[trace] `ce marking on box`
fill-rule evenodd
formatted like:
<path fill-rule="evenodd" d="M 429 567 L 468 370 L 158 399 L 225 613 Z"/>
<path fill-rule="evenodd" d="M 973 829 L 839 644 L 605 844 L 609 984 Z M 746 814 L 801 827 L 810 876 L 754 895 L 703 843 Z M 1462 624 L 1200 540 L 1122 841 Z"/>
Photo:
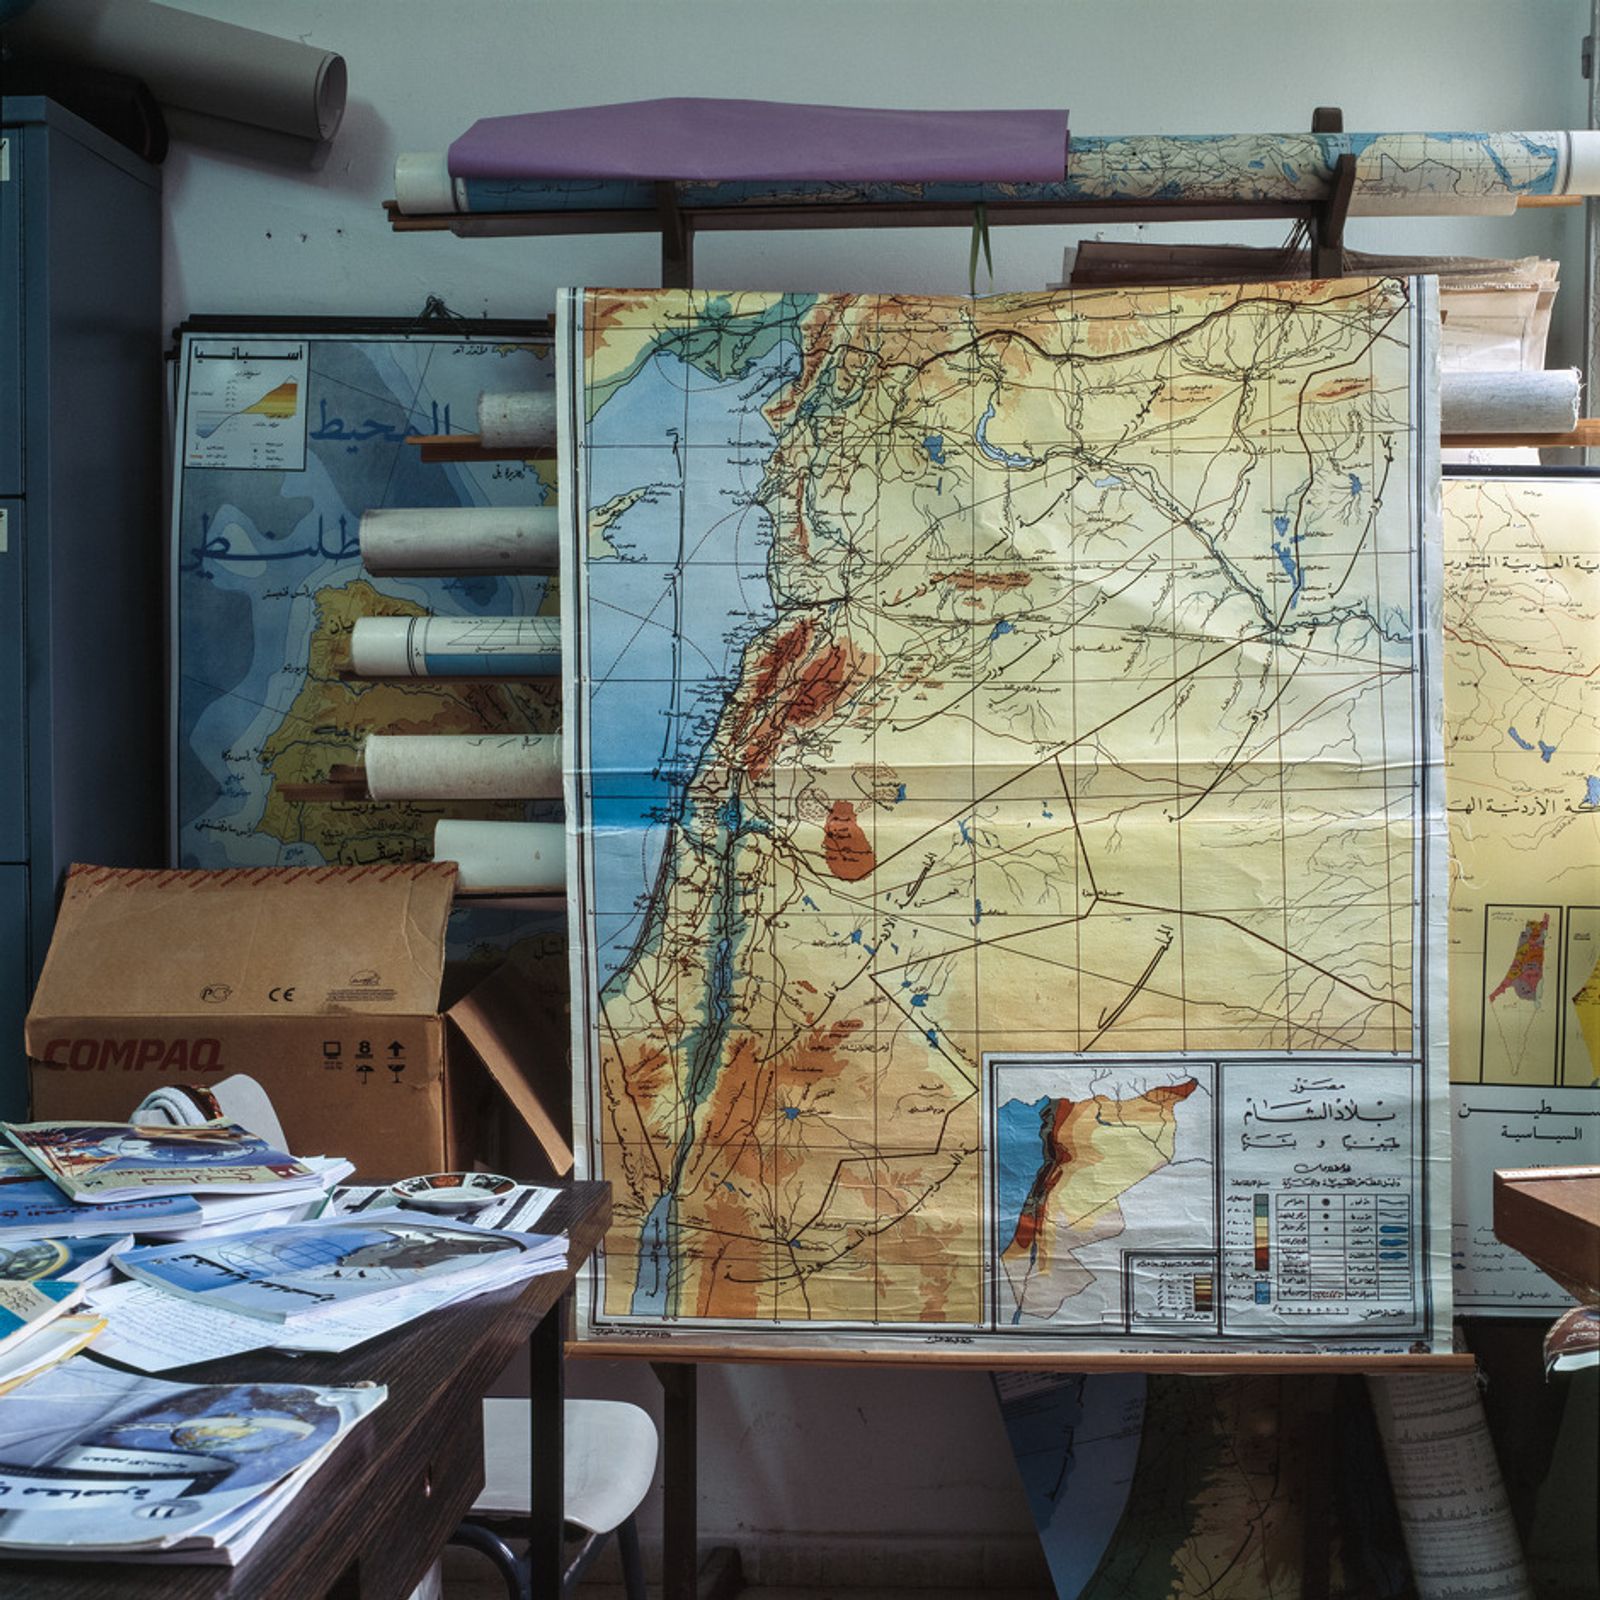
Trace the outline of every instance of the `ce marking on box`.
<path fill-rule="evenodd" d="M 293 1003 L 296 991 L 298 985 L 275 986 L 267 992 L 269 1001 L 275 1003 Z"/>

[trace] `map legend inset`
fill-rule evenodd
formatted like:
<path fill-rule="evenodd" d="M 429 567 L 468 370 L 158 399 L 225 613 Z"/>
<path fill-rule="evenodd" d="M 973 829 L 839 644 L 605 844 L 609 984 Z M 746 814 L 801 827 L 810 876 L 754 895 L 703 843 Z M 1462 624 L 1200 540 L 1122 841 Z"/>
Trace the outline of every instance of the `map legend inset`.
<path fill-rule="evenodd" d="M 304 403 L 307 343 L 251 340 L 245 344 L 197 342 L 190 347 L 184 413 L 184 466 L 245 470 L 303 471 L 306 460 L 307 411 Z"/>

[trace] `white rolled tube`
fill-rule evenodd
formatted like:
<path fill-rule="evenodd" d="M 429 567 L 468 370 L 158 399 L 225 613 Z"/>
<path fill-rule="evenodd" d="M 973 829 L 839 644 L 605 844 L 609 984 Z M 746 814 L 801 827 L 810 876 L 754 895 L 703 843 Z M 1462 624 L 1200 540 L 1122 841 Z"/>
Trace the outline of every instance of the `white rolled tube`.
<path fill-rule="evenodd" d="M 565 888 L 565 830 L 562 824 L 455 820 L 443 819 L 435 826 L 434 861 L 454 861 L 458 868 L 458 885 L 464 891 L 559 892 Z"/>
<path fill-rule="evenodd" d="M 550 570 L 558 566 L 558 513 L 554 506 L 527 507 L 375 509 L 362 514 L 358 531 L 364 569 L 378 575 L 483 574 L 519 574 Z"/>
<path fill-rule="evenodd" d="M 558 797 L 562 790 L 560 738 L 556 735 L 399 735 L 368 734 L 362 754 L 368 791 L 373 800 L 516 800 Z"/>
<path fill-rule="evenodd" d="M 1563 192 L 1570 195 L 1593 196 L 1600 195 L 1600 130 L 1574 130 L 1568 133 L 1569 147 L 1568 169 Z"/>
<path fill-rule="evenodd" d="M 452 213 L 460 209 L 456 185 L 449 172 L 447 158 L 444 152 L 410 152 L 397 154 L 394 175 L 395 202 L 401 214 L 414 215 Z"/>
<path fill-rule="evenodd" d="M 1520 1542 L 1473 1373 L 1441 1372 L 1367 1379 L 1417 1593 L 1422 1600 L 1533 1600 Z"/>
<path fill-rule="evenodd" d="M 556 433 L 555 394 L 553 389 L 543 390 L 480 394 L 478 405 L 478 427 L 480 442 L 490 448 L 542 447 L 554 445 Z"/>
<path fill-rule="evenodd" d="M 1456 434 L 1528 433 L 1565 433 L 1573 430 L 1578 420 L 1580 375 L 1576 369 L 1546 371 L 1446 372 L 1441 375 L 1440 404 L 1441 432 Z"/>
<path fill-rule="evenodd" d="M 365 617 L 356 619 L 351 635 L 351 670 L 362 677 L 539 677 L 560 675 L 560 622 L 554 617 Z"/>
<path fill-rule="evenodd" d="M 51 0 L 26 9 L 7 25 L 7 41 L 24 56 L 52 57 L 139 77 L 163 105 L 271 130 L 316 144 L 334 138 L 346 105 L 347 77 L 344 60 L 333 52 L 147 0 Z"/>

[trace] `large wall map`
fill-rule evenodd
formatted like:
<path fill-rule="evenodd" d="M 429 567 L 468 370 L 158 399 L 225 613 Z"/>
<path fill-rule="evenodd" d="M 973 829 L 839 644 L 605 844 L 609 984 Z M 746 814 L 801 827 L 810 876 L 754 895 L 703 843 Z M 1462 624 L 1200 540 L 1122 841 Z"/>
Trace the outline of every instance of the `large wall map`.
<path fill-rule="evenodd" d="M 1437 580 L 1430 460 L 1434 318 L 1428 284 L 1385 280 L 957 300 L 691 292 L 573 292 L 558 324 L 567 546 L 568 743 L 579 1131 L 589 1172 L 614 1184 L 615 1222 L 586 1304 L 590 1331 L 999 1339 L 1137 1346 L 1165 1341 L 1409 1345 L 1446 1329 L 1437 1174 L 1443 1168 L 1442 813 L 1437 784 Z"/>

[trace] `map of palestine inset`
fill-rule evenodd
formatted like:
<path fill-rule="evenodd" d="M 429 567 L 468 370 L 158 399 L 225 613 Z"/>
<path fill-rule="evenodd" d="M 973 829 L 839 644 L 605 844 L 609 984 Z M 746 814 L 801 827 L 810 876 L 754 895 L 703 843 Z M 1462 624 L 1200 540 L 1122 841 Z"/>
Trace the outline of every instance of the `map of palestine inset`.
<path fill-rule="evenodd" d="M 1579 477 L 1530 479 L 1456 478 L 1443 485 L 1445 741 L 1450 848 L 1449 931 L 1453 1161 L 1454 1298 L 1472 1312 L 1554 1315 L 1571 1304 L 1570 1295 L 1493 1236 L 1493 1170 L 1600 1162 L 1600 483 Z"/>
<path fill-rule="evenodd" d="M 1435 312 L 1426 279 L 961 298 L 572 290 L 559 309 L 567 747 L 578 1140 L 587 1174 L 613 1183 L 615 1220 L 584 1300 L 587 1331 L 830 1344 L 950 1340 L 1052 1347 L 1433 1345 L 1448 1335 L 1443 809 L 1439 789 Z"/>

